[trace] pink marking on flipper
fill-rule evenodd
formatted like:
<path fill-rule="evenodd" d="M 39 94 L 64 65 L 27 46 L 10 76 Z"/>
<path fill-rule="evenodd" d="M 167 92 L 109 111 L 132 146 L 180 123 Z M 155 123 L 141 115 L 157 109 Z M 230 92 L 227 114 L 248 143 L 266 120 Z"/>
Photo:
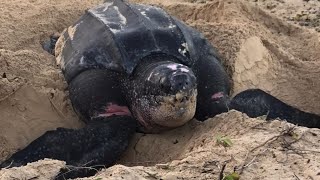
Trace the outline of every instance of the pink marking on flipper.
<path fill-rule="evenodd" d="M 217 100 L 224 97 L 224 93 L 223 92 L 219 92 L 214 94 L 210 97 L 212 98 L 210 99 Z"/>
<path fill-rule="evenodd" d="M 130 111 L 127 106 L 120 106 L 116 104 L 110 103 L 106 106 L 105 111 L 105 112 L 98 115 L 98 117 L 109 117 L 115 115 L 121 115 L 132 116 Z"/>

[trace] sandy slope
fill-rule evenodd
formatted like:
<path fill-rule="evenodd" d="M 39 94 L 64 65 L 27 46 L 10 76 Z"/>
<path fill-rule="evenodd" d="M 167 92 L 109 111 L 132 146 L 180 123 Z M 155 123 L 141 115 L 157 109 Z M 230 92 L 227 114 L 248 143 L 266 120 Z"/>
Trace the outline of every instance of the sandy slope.
<path fill-rule="evenodd" d="M 193 179 L 217 179 L 222 165 L 227 161 L 226 172 L 230 172 L 236 167 L 246 166 L 241 175 L 242 179 L 293 179 L 297 176 L 302 179 L 320 179 L 319 129 L 296 128 L 292 134 L 287 124 L 276 121 L 272 123 L 264 123 L 260 120 L 251 119 L 240 113 L 234 111 L 214 118 L 203 123 L 193 121 L 183 127 L 158 135 L 137 135 L 128 151 L 120 162 L 126 166 L 115 166 L 104 171 L 102 176 L 116 178 L 176 179 L 180 178 Z M 293 25 L 261 10 L 262 5 L 235 0 L 214 0 L 210 1 L 184 0 L 135 0 L 135 2 L 156 4 L 201 31 L 214 45 L 221 55 L 224 64 L 234 82 L 234 93 L 250 88 L 261 88 L 292 105 L 308 111 L 320 114 L 320 58 L 320 35 L 313 29 L 308 29 Z M 26 145 L 46 131 L 60 126 L 76 128 L 82 125 L 72 111 L 62 75 L 54 63 L 54 57 L 42 50 L 41 42 L 53 32 L 60 32 L 77 19 L 84 10 L 100 2 L 96 0 L 72 0 L 68 1 L 30 0 L 7 0 L 0 2 L 0 147 L 0 160 Z M 0 179 L 4 179 L 41 176 L 37 179 L 47 179 L 56 173 L 63 163 L 55 161 L 45 161 L 21 168 L 0 171 Z M 216 135 L 226 135 L 235 143 L 229 149 L 216 145 Z M 285 11 L 286 5 L 275 12 Z"/>

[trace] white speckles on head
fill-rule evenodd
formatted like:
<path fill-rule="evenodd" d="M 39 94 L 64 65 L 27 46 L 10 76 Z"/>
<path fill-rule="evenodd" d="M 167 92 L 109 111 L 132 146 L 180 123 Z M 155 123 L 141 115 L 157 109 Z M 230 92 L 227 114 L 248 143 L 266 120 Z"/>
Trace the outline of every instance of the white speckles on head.
<path fill-rule="evenodd" d="M 190 72 L 189 68 L 186 66 L 181 64 L 175 63 L 169 63 L 171 64 L 166 64 L 164 67 L 168 69 L 170 69 L 168 70 L 170 71 L 166 70 L 162 72 L 172 72 L 173 75 L 175 75 L 175 74 L 183 72 L 186 73 Z M 150 73 L 147 78 L 148 81 L 152 81 L 154 78 L 155 77 L 159 76 L 162 73 L 160 72 L 156 71 L 154 72 L 150 72 Z"/>
<path fill-rule="evenodd" d="M 187 72 L 191 71 L 185 66 L 180 64 L 170 64 L 165 67 L 169 68 L 171 70 L 176 71 Z"/>
<path fill-rule="evenodd" d="M 175 71 L 176 69 L 177 71 L 178 65 L 179 64 L 171 64 L 167 65 L 168 68 Z"/>
<path fill-rule="evenodd" d="M 183 72 L 189 72 L 190 70 L 186 68 L 183 67 L 179 69 Z"/>

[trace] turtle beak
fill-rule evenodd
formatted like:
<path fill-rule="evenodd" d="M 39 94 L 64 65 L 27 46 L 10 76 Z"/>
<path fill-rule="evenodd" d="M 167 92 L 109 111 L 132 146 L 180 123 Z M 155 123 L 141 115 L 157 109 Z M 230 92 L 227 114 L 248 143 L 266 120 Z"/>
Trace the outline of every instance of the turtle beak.
<path fill-rule="evenodd" d="M 182 125 L 192 119 L 195 113 L 197 96 L 197 89 L 192 89 L 191 91 L 185 92 L 180 91 L 174 95 L 172 95 L 162 96 L 162 99 L 159 104 L 156 108 L 153 113 L 159 113 L 158 115 L 153 117 L 162 117 L 155 120 L 156 123 L 162 126 L 169 127 L 177 127 Z"/>
<path fill-rule="evenodd" d="M 161 96 L 161 101 L 172 105 L 175 106 L 178 104 L 184 105 L 182 104 L 188 104 L 192 98 L 196 98 L 197 94 L 197 90 L 196 89 L 192 89 L 187 92 L 180 91 L 173 95 Z M 159 99 L 159 96 L 158 97 Z"/>

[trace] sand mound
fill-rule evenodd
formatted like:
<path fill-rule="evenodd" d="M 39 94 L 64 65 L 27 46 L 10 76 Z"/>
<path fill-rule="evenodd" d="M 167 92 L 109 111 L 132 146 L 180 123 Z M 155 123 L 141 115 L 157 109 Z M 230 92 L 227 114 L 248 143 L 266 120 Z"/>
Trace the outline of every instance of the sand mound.
<path fill-rule="evenodd" d="M 261 119 L 252 119 L 241 113 L 236 111 L 223 114 L 202 123 L 195 120 L 180 128 L 161 134 L 142 136 L 138 135 L 120 164 L 101 171 L 95 177 L 83 178 L 84 179 L 96 180 L 100 178 L 113 179 L 208 179 L 218 179 L 222 166 L 226 164 L 225 174 L 232 173 L 235 168 L 237 172 L 241 172 L 241 179 L 295 179 L 296 176 L 302 179 L 315 179 L 319 178 L 320 155 L 320 142 L 319 144 L 320 131 L 315 129 L 301 128 L 297 128 L 284 122 L 276 121 L 268 123 Z M 54 177 L 55 173 L 64 165 L 62 162 L 45 160 L 29 164 L 24 167 L 7 169 L 0 172 L 0 178 L 7 180 L 24 177 L 37 177 L 42 178 Z M 217 136 L 227 135 L 234 144 L 230 147 L 225 148 L 217 143 Z M 48 169 L 46 172 L 43 167 Z"/>
<path fill-rule="evenodd" d="M 225 172 L 231 172 L 235 166 L 243 170 L 241 177 L 245 179 L 294 179 L 296 176 L 303 179 L 311 178 L 315 179 L 319 178 L 319 130 L 303 128 L 290 128 L 288 124 L 281 122 L 264 123 L 260 120 L 251 119 L 238 112 L 232 111 L 202 123 L 193 121 L 183 127 L 162 134 L 152 135 L 137 134 L 131 146 L 119 163 L 127 166 L 118 165 L 102 171 L 100 177 L 134 179 L 171 179 L 184 178 L 217 179 L 223 164 L 228 163 Z M 194 0 L 163 1 L 157 0 L 135 0 L 139 2 L 159 5 L 175 16 L 201 31 L 214 45 L 221 55 L 224 64 L 234 83 L 233 90 L 235 94 L 247 88 L 260 88 L 272 94 L 287 103 L 309 112 L 320 114 L 320 83 L 319 79 L 320 69 L 320 35 L 313 29 L 307 29 L 282 20 L 245 1 L 227 0 L 200 1 Z M 26 1 L 14 0 L 0 2 L 0 132 L 0 160 L 26 145 L 46 131 L 58 127 L 66 127 L 77 128 L 83 125 L 74 114 L 71 107 L 62 74 L 54 63 L 54 57 L 42 50 L 41 42 L 54 32 L 60 32 L 77 19 L 84 10 L 99 3 L 98 0 L 80 1 L 76 0 L 64 1 L 32 0 Z M 25 170 L 28 166 L 0 171 L 0 179 L 12 179 L 21 177 L 36 177 L 41 180 L 53 176 L 64 163 L 46 160 L 30 165 L 32 170 Z M 229 149 L 216 144 L 216 135 L 227 135 L 234 143 Z M 48 168 L 48 173 L 42 170 Z"/>

